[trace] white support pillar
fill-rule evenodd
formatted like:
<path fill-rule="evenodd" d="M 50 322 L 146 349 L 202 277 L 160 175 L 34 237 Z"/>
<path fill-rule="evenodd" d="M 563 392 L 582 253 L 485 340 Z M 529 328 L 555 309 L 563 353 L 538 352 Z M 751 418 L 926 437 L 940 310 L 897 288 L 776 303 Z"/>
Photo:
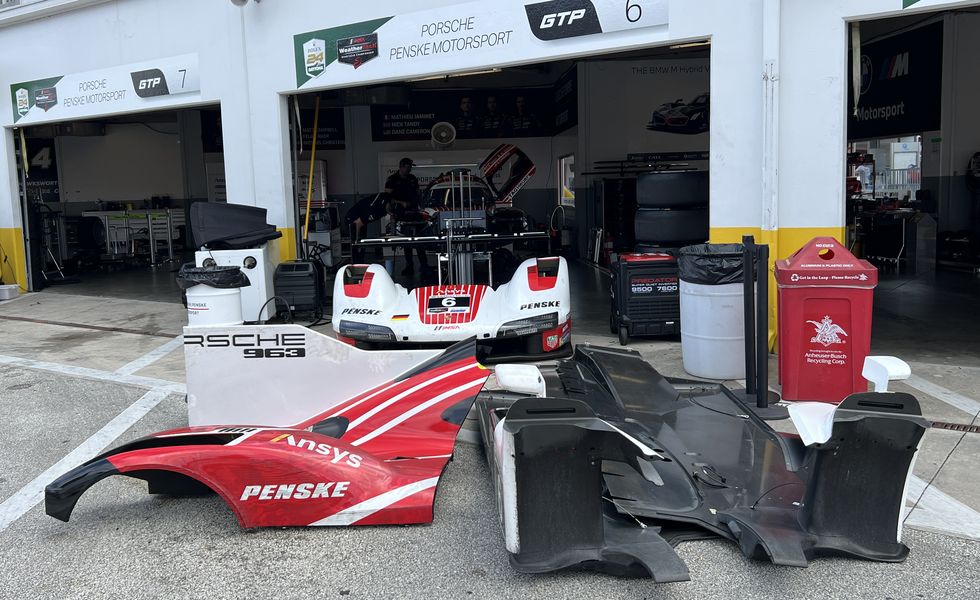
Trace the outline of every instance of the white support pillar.
<path fill-rule="evenodd" d="M 780 23 L 780 0 L 764 0 L 762 7 L 762 48 L 763 62 L 762 82 L 763 86 L 762 145 L 762 190 L 760 223 L 762 232 L 778 230 L 779 129 L 780 116 L 779 97 L 779 64 L 781 28 Z M 768 236 L 763 232 L 763 239 Z"/>

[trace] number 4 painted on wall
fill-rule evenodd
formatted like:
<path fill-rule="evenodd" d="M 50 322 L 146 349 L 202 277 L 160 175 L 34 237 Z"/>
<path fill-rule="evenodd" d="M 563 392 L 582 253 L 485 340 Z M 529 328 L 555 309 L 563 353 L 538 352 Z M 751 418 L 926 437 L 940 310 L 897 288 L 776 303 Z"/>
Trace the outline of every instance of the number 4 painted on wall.
<path fill-rule="evenodd" d="M 30 166 L 46 169 L 50 168 L 52 164 L 51 151 L 51 146 L 45 146 L 31 159 Z"/>

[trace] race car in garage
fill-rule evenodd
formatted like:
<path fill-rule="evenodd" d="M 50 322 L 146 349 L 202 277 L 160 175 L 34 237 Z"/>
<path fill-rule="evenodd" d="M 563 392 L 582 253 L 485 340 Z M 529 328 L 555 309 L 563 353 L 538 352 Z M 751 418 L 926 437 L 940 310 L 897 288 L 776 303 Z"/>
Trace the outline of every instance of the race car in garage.
<path fill-rule="evenodd" d="M 465 219 L 465 223 L 455 222 L 455 228 L 471 230 L 478 229 L 494 233 L 513 233 L 528 230 L 528 220 L 524 211 L 513 206 L 514 198 L 536 172 L 536 166 L 521 149 L 512 144 L 500 144 L 479 165 L 477 173 L 466 169 L 455 169 L 438 175 L 431 180 L 421 194 L 421 210 L 396 213 L 396 231 L 402 235 L 412 235 L 441 232 L 449 228 L 449 219 Z M 503 179 L 502 183 L 495 183 L 495 179 Z"/>
<path fill-rule="evenodd" d="M 559 357 L 568 354 L 571 348 L 570 296 L 568 266 L 563 257 L 528 258 L 520 264 L 510 281 L 498 286 L 465 283 L 427 286 L 409 290 L 394 282 L 383 266 L 375 264 L 348 265 L 338 275 L 334 284 L 332 326 L 341 339 L 362 347 L 444 344 L 475 336 L 481 348 L 481 360 L 507 358 L 511 360 Z"/>
<path fill-rule="evenodd" d="M 45 509 L 48 515 L 67 522 L 84 492 L 104 478 L 119 475 L 147 481 L 149 494 L 171 496 L 218 495 L 229 505 L 242 527 L 371 525 L 431 523 L 436 486 L 450 459 L 461 424 L 490 372 L 476 360 L 476 343 L 467 339 L 350 398 L 332 396 L 329 385 L 323 386 L 318 407 L 292 426 L 260 425 L 256 424 L 195 426 L 160 432 L 116 447 L 63 474 L 45 488 Z M 335 359 L 317 362 L 316 374 L 328 382 L 358 368 L 384 372 L 404 358 L 402 353 L 365 353 L 322 335 L 331 349 L 321 355 Z M 285 413 L 310 399 L 283 397 L 279 403 L 268 398 L 238 395 L 237 400 L 266 406 L 275 413 Z M 267 340 L 281 336 L 269 331 L 259 336 Z M 305 356 L 284 361 L 295 362 L 311 359 Z M 301 340 L 304 334 L 287 334 Z"/>
<path fill-rule="evenodd" d="M 652 113 L 651 119 L 647 126 L 647 130 L 673 133 L 694 134 L 709 131 L 709 113 L 710 105 L 708 92 L 699 95 L 688 103 L 679 100 L 663 104 Z"/>

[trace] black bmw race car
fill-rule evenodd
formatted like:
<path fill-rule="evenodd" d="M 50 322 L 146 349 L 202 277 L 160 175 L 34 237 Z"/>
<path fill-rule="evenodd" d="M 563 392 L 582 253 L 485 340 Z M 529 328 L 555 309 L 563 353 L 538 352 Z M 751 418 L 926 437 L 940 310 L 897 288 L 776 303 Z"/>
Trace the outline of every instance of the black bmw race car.
<path fill-rule="evenodd" d="M 689 103 L 685 103 L 680 100 L 663 104 L 654 111 L 650 121 L 647 125 L 648 130 L 674 133 L 695 134 L 709 131 L 709 112 L 710 104 L 708 92 L 697 96 Z"/>

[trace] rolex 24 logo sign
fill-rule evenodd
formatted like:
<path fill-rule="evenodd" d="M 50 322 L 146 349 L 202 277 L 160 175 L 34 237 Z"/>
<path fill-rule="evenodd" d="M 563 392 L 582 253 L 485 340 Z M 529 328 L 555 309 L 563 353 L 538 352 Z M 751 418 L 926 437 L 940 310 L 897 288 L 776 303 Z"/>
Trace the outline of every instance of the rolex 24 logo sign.
<path fill-rule="evenodd" d="M 375 33 L 337 39 L 337 52 L 339 62 L 351 65 L 356 69 L 371 59 L 378 57 L 379 53 L 378 44 L 378 35 Z"/>
<path fill-rule="evenodd" d="M 317 76 L 323 72 L 326 68 L 325 51 L 325 41 L 321 39 L 312 39 L 303 44 L 303 52 L 305 63 L 305 73 L 312 78 Z"/>
<path fill-rule="evenodd" d="M 21 116 L 25 115 L 30 110 L 29 93 L 25 88 L 21 88 L 15 91 L 16 101 L 16 107 L 17 113 Z"/>
<path fill-rule="evenodd" d="M 602 33 L 602 29 L 593 3 L 588 0 L 550 0 L 550 1 L 526 5 L 525 8 L 532 33 L 540 40 L 547 41 L 593 34 Z"/>
<path fill-rule="evenodd" d="M 153 68 L 130 73 L 135 91 L 140 98 L 144 98 L 167 95 L 169 92 L 165 76 L 160 69 Z"/>

